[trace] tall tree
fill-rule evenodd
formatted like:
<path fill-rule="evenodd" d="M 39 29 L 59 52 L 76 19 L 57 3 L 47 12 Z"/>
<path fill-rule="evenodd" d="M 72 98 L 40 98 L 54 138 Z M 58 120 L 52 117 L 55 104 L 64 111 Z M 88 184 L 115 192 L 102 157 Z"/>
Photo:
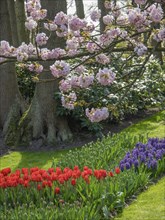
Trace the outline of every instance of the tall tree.
<path fill-rule="evenodd" d="M 106 14 L 107 16 L 107 10 L 105 9 L 104 2 L 103 0 L 98 0 L 98 7 L 101 11 L 100 26 L 100 32 L 103 33 L 105 29 L 105 24 L 103 23 L 103 19 L 102 19 Z"/>
<path fill-rule="evenodd" d="M 76 8 L 76 12 L 79 18 L 83 19 L 85 17 L 84 8 L 83 0 L 75 0 Z"/>
<path fill-rule="evenodd" d="M 16 0 L 15 2 L 15 6 L 14 10 L 15 8 L 16 19 L 18 34 L 19 45 L 20 44 L 22 43 L 20 42 L 27 42 L 28 40 L 28 34 L 25 28 L 25 19 L 26 21 L 25 10 L 24 5 L 25 5 L 23 0 Z M 10 0 L 12 1 L 14 0 Z"/>
<path fill-rule="evenodd" d="M 6 128 L 10 125 L 12 124 L 16 126 L 18 126 L 14 123 L 16 123 L 15 119 L 20 117 L 24 109 L 23 101 L 19 91 L 16 77 L 15 68 L 15 64 L 13 63 L 8 63 L 6 64 L 0 65 L 0 126 L 1 130 L 3 128 L 5 132 L 7 132 Z M 10 21 L 9 13 L 6 0 L 1 0 L 0 3 L 0 40 L 4 40 L 4 39 L 8 41 L 12 44 L 13 42 L 16 43 L 16 39 L 13 38 L 11 26 Z"/>
<path fill-rule="evenodd" d="M 72 137 L 72 135 L 65 118 L 61 118 L 57 117 L 56 112 L 57 103 L 53 96 L 58 89 L 58 80 L 55 81 L 53 76 L 48 72 L 43 72 L 40 76 L 40 82 L 36 86 L 35 93 L 31 104 L 29 108 L 23 117 L 20 124 L 19 130 L 24 132 L 19 132 L 19 136 L 18 141 L 28 143 L 32 139 L 41 139 L 49 144 L 53 144 L 58 141 L 65 141 Z M 56 13 L 60 11 L 66 12 L 67 8 L 66 0 L 41 0 L 42 7 L 48 10 L 48 19 L 53 20 Z M 65 41 L 60 38 L 57 38 L 53 33 L 47 45 L 51 49 L 59 47 L 65 47 Z M 50 66 L 53 62 L 47 62 L 44 66 L 45 68 Z"/>

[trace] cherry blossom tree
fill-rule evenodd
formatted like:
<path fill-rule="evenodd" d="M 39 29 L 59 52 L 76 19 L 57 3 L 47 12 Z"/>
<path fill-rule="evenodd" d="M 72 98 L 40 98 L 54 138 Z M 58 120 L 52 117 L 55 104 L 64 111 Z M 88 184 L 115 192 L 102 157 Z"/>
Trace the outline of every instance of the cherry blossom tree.
<path fill-rule="evenodd" d="M 115 69 L 111 67 L 111 59 L 120 59 L 124 60 L 123 71 L 122 77 L 131 77 L 134 71 L 129 67 L 128 63 L 136 57 L 138 68 L 133 80 L 123 87 L 130 88 L 144 72 L 147 63 L 155 52 L 165 52 L 163 45 L 165 39 L 164 16 L 164 0 L 151 1 L 143 0 L 135 0 L 131 3 L 125 2 L 105 0 L 104 4 L 107 14 L 103 16 L 98 8 L 90 12 L 90 19 L 83 19 L 76 16 L 67 15 L 66 10 L 60 9 L 60 5 L 64 7 L 65 3 L 59 4 L 57 14 L 53 16 L 53 1 L 48 1 L 32 0 L 27 0 L 26 6 L 27 14 L 27 19 L 25 23 L 26 28 L 31 32 L 34 37 L 29 43 L 23 43 L 18 47 L 14 47 L 8 42 L 4 40 L 0 42 L 0 49 L 1 65 L 10 62 L 22 62 L 27 69 L 36 73 L 36 81 L 37 83 L 34 97 L 31 105 L 20 120 L 18 128 L 18 141 L 27 141 L 34 139 L 42 138 L 48 142 L 53 143 L 59 140 L 63 141 L 68 139 L 72 136 L 66 120 L 60 118 L 55 115 L 57 103 L 53 99 L 53 92 L 60 90 L 62 106 L 70 110 L 75 109 L 79 102 L 77 94 L 78 90 L 88 89 L 94 85 L 109 86 L 118 81 L 118 74 Z M 106 105 L 100 108 L 91 106 L 94 103 L 85 103 L 84 107 L 87 109 L 83 112 L 91 122 L 99 122 L 108 118 L 109 114 L 109 110 Z M 89 62 L 95 62 L 100 64 L 101 68 L 89 69 Z M 102 29 L 100 34 L 97 28 L 99 19 L 102 19 Z M 159 28 L 155 28 L 155 24 L 159 24 Z M 153 46 L 152 39 L 156 42 Z"/>

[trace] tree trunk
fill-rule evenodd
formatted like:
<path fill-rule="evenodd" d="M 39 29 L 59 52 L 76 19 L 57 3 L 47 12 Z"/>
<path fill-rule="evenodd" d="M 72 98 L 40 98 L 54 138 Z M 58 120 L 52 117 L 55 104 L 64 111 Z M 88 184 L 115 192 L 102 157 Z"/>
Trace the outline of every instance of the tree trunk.
<path fill-rule="evenodd" d="M 16 122 L 17 123 L 24 109 L 23 101 L 20 94 L 18 87 L 15 70 L 15 64 L 11 63 L 6 64 L 0 65 L 0 128 L 4 130 L 4 132 L 8 137 L 8 133 L 12 126 L 13 132 L 16 128 L 17 126 Z M 10 42 L 12 45 L 12 35 L 10 22 L 9 18 L 9 14 L 7 6 L 7 1 L 5 0 L 1 0 L 0 3 L 0 41 L 2 40 L 6 40 Z M 10 133 L 9 137 L 13 136 Z"/>
<path fill-rule="evenodd" d="M 17 47 L 19 44 L 19 42 L 17 28 L 16 16 L 15 11 L 15 1 L 13 0 L 7 0 L 7 4 L 9 15 L 10 24 L 12 36 L 12 42 L 13 46 Z"/>
<path fill-rule="evenodd" d="M 37 83 L 34 96 L 31 104 L 27 112 L 23 116 L 21 120 L 19 125 L 18 144 L 20 143 L 26 145 L 32 140 L 40 139 L 42 143 L 46 144 L 45 143 L 53 145 L 60 141 L 66 141 L 71 139 L 72 135 L 67 122 L 66 118 L 60 118 L 56 116 L 56 111 L 57 103 L 54 98 L 54 94 L 58 89 L 58 80 L 50 82 L 45 82 L 47 83 L 41 82 Z M 48 19 L 54 19 L 55 13 L 62 11 L 66 12 L 66 0 L 42 0 L 42 8 L 46 8 L 48 11 Z M 49 41 L 47 47 L 50 48 L 60 47 L 64 47 L 65 41 L 60 38 L 58 38 L 52 33 L 51 39 Z M 44 72 L 40 75 L 40 80 L 54 79 L 54 77 L 50 74 L 52 73 Z M 46 63 L 44 67 L 48 68 L 52 63 L 44 62 Z"/>
<path fill-rule="evenodd" d="M 85 17 L 84 8 L 83 0 L 75 0 L 76 8 L 76 12 L 78 17 L 82 19 Z"/>
<path fill-rule="evenodd" d="M 105 24 L 103 23 L 103 19 L 102 19 L 106 14 L 107 16 L 107 11 L 105 7 L 104 6 L 104 1 L 100 0 L 98 0 L 98 7 L 101 11 L 100 26 L 100 33 L 103 33 L 105 29 Z"/>
<path fill-rule="evenodd" d="M 28 32 L 25 27 L 25 23 L 26 17 L 25 15 L 24 0 L 16 0 L 15 3 L 15 9 L 16 19 L 18 34 L 18 40 L 20 45 L 23 42 L 27 43 L 28 41 Z"/>

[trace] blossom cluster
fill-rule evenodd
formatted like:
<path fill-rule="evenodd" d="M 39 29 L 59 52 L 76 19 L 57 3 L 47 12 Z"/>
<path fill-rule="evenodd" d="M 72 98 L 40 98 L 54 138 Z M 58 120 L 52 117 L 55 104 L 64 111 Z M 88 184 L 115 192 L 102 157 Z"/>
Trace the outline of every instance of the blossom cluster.
<path fill-rule="evenodd" d="M 102 85 L 106 86 L 112 84 L 115 79 L 115 75 L 113 71 L 112 70 L 107 68 L 102 68 L 104 69 L 99 69 L 99 71 L 96 75 L 96 77 L 99 83 Z"/>
<path fill-rule="evenodd" d="M 59 87 L 60 91 L 65 93 L 66 92 L 67 92 L 72 89 L 79 88 L 87 88 L 91 85 L 93 84 L 94 80 L 94 75 L 90 75 L 80 74 L 81 75 L 77 76 L 74 75 L 69 78 L 64 80 L 64 79 L 60 81 L 59 85 L 60 85 Z"/>
<path fill-rule="evenodd" d="M 75 105 L 75 103 L 77 99 L 76 93 L 75 92 L 71 92 L 67 95 L 63 95 L 61 98 L 62 106 L 68 109 L 73 110 Z"/>
<path fill-rule="evenodd" d="M 26 10 L 28 15 L 27 19 L 25 23 L 26 28 L 31 31 L 36 28 L 38 24 L 37 23 L 39 20 L 43 20 L 47 15 L 47 10 L 45 9 L 41 9 L 41 5 L 40 0 L 27 0 L 26 5 Z"/>
<path fill-rule="evenodd" d="M 134 166 L 136 168 L 142 164 L 148 168 L 152 168 L 153 169 L 157 167 L 158 163 L 158 161 L 162 159 L 165 154 L 165 139 L 151 138 L 150 138 L 146 144 L 141 143 L 137 143 L 135 148 L 130 152 L 127 152 L 127 153 L 124 158 L 120 161 L 120 165 L 119 166 L 122 172 L 125 169 L 129 169 Z"/>
<path fill-rule="evenodd" d="M 43 70 L 43 66 L 40 64 L 35 62 L 33 63 L 32 63 L 28 65 L 27 66 L 28 70 L 32 72 L 41 73 Z"/>
<path fill-rule="evenodd" d="M 114 171 L 107 171 L 103 169 L 97 170 L 93 170 L 86 166 L 84 166 L 83 170 L 80 170 L 78 166 L 74 166 L 73 170 L 67 167 L 62 170 L 60 167 L 53 168 L 49 168 L 48 170 L 43 169 L 39 169 L 38 167 L 29 168 L 31 169 L 25 168 L 19 169 L 12 173 L 10 168 L 5 168 L 0 171 L 0 188 L 4 189 L 7 188 L 13 188 L 17 187 L 21 185 L 25 188 L 35 187 L 39 191 L 44 189 L 44 188 L 48 187 L 53 189 L 55 194 L 59 194 L 60 192 L 60 187 L 66 183 L 66 182 L 70 182 L 71 185 L 75 186 L 77 183 L 78 179 L 82 179 L 85 183 L 90 184 L 90 180 L 92 176 L 98 180 L 104 179 L 110 177 L 120 174 L 120 168 L 116 167 Z"/>
<path fill-rule="evenodd" d="M 70 70 L 70 68 L 69 64 L 63 61 L 56 61 L 52 66 L 51 64 L 50 69 L 53 76 L 57 78 L 65 76 L 68 74 L 69 74 Z"/>
<path fill-rule="evenodd" d="M 86 116 L 88 117 L 91 122 L 99 122 L 103 120 L 105 120 L 109 117 L 109 113 L 108 108 L 104 107 L 100 109 L 98 108 L 96 109 L 94 108 L 93 107 L 90 111 L 88 107 L 85 112 L 86 112 Z"/>

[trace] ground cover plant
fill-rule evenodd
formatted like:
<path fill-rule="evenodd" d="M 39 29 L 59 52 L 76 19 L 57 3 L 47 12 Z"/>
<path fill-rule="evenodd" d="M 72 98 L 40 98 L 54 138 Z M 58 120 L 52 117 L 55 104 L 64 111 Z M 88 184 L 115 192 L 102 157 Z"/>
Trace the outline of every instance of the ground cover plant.
<path fill-rule="evenodd" d="M 36 219 L 42 219 L 42 215 L 49 219 L 56 217 L 56 218 L 60 219 L 108 219 L 113 215 L 122 210 L 127 200 L 132 198 L 133 194 L 141 190 L 150 182 L 150 178 L 157 177 L 164 171 L 164 159 L 160 160 L 160 156 L 157 158 L 159 162 L 156 167 L 146 167 L 142 164 L 137 167 L 136 161 L 132 168 L 121 172 L 119 168 L 115 169 L 116 165 L 114 166 L 115 163 L 120 165 L 118 155 L 116 159 L 112 160 L 116 154 L 110 153 L 111 157 L 107 158 L 102 150 L 104 145 L 95 144 L 95 149 L 99 148 L 102 158 L 97 158 L 93 157 L 93 160 L 102 161 L 106 160 L 108 162 L 103 164 L 101 168 L 102 169 L 92 170 L 86 166 L 81 169 L 76 166 L 71 171 L 69 168 L 63 167 L 63 172 L 69 172 L 70 178 L 65 186 L 64 179 L 54 177 L 58 179 L 56 187 L 51 182 L 48 176 L 54 173 L 54 168 L 51 168 L 47 173 L 43 170 L 39 171 L 37 167 L 30 170 L 35 180 L 35 172 L 42 172 L 48 180 L 45 179 L 43 183 L 38 185 L 38 184 L 32 183 L 33 186 L 30 192 L 26 191 L 29 188 L 24 188 L 28 196 L 24 198 L 25 193 L 19 193 L 19 201 L 23 198 L 26 204 L 20 206 L 18 201 L 11 200 L 10 203 L 5 204 L 5 211 L 3 208 L 2 219 L 8 216 L 11 220 L 10 211 L 15 206 L 14 210 L 15 214 L 13 218 L 20 219 L 26 216 Z M 144 143 L 147 139 L 147 137 L 140 136 L 139 139 L 136 137 L 132 137 L 123 133 L 120 138 L 116 138 L 123 147 L 124 148 L 122 161 L 126 159 L 124 156 L 126 152 L 133 148 L 132 143 L 137 143 L 140 139 Z M 164 140 L 153 139 L 148 139 L 148 144 L 152 149 L 151 144 L 157 151 L 155 155 L 165 151 L 158 152 L 163 149 Z M 81 155 L 83 151 L 89 156 L 88 148 L 90 150 L 90 145 L 76 152 L 75 153 L 75 158 L 79 151 Z M 59 175 L 63 175 L 60 168 L 56 168 L 55 173 Z M 5 198 L 10 200 L 12 195 L 6 192 Z M 133 152 L 138 145 L 144 148 L 148 145 L 146 144 L 138 143 Z M 114 149 L 112 145 L 116 137 L 111 137 L 113 141 L 108 145 Z M 107 172 L 103 169 L 106 164 L 107 170 L 111 168 L 111 172 Z M 72 159 L 70 157 L 70 165 L 67 161 L 68 166 L 73 166 Z M 125 139 L 125 143 L 130 143 L 130 148 L 123 144 Z M 15 171 L 16 176 L 20 176 L 20 171 Z M 91 161 L 92 157 L 87 157 L 86 162 Z M 29 208 L 35 210 L 31 215 L 29 210 Z M 38 202 L 38 196 L 44 197 Z M 84 162 L 79 156 L 79 160 L 82 161 L 81 167 Z M 27 169 L 23 169 L 23 173 L 27 173 Z M 43 206 L 47 211 L 43 214 Z M 25 174 L 25 181 L 29 180 L 26 175 Z M 27 182 L 22 183 L 27 187 Z M 45 191 L 41 194 L 41 188 Z M 79 218 L 77 215 L 77 210 L 78 208 Z M 33 188 L 38 186 L 37 190 Z M 18 197 L 15 193 L 15 199 Z M 68 153 L 67 157 L 72 154 Z M 10 172 L 9 168 L 6 172 Z M 53 186 L 53 190 L 49 189 Z M 59 164 L 63 162 L 62 159 Z M 32 197 L 34 200 L 30 201 Z M 80 172 L 82 176 L 80 178 Z M 107 145 L 106 152 L 108 147 Z"/>

